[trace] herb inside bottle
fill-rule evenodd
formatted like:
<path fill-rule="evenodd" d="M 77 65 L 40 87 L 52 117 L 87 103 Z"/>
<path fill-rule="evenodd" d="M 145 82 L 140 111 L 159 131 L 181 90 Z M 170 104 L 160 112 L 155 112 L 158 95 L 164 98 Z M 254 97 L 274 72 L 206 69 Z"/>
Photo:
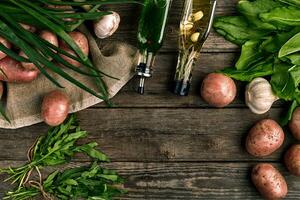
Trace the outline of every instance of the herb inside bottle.
<path fill-rule="evenodd" d="M 212 24 L 215 10 L 216 6 L 216 0 L 186 0 L 185 2 L 183 14 L 180 24 L 179 43 L 179 53 L 178 60 L 176 68 L 175 78 L 174 93 L 183 96 L 187 96 L 189 91 L 190 84 L 192 76 L 191 73 L 195 62 L 198 58 L 202 47 L 210 31 Z"/>

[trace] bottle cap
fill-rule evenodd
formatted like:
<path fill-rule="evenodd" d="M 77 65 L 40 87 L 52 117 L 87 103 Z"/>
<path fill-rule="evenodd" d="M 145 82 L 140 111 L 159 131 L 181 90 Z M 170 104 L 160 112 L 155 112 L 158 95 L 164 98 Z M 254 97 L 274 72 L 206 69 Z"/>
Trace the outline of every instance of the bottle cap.
<path fill-rule="evenodd" d="M 190 87 L 190 83 L 189 81 L 187 82 L 183 82 L 183 80 L 179 81 L 180 80 L 178 80 L 174 81 L 174 83 L 173 90 L 174 94 L 181 96 L 188 96 L 189 91 Z"/>

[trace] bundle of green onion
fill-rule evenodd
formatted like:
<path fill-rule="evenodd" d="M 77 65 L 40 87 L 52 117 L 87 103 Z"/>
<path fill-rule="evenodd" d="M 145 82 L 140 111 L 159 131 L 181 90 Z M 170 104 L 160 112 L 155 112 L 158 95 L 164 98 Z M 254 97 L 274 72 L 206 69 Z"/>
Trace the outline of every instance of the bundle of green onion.
<path fill-rule="evenodd" d="M 59 82 L 52 77 L 49 71 L 55 73 L 89 93 L 108 102 L 108 93 L 105 85 L 101 78 L 103 75 L 110 76 L 95 68 L 90 60 L 81 50 L 78 46 L 67 33 L 75 29 L 86 20 L 92 20 L 97 19 L 102 16 L 108 14 L 108 12 L 99 12 L 98 9 L 103 4 L 130 3 L 140 3 L 139 0 L 65 0 L 61 1 L 55 0 L 0 0 L 0 36 L 4 38 L 25 53 L 28 58 L 22 57 L 4 45 L 0 43 L 0 50 L 17 61 L 32 63 L 52 82 L 59 87 L 63 87 Z M 62 50 L 27 30 L 19 24 L 22 23 L 31 25 L 39 29 L 48 30 L 54 33 L 70 47 L 76 54 L 75 56 Z M 71 76 L 58 65 L 63 66 L 83 75 L 88 76 L 94 79 L 98 89 L 98 91 L 93 90 Z M 86 70 L 80 69 L 65 61 L 60 55 L 63 55 L 79 62 Z M 82 8 L 84 6 L 90 6 L 93 8 L 87 11 Z M 48 61 L 51 57 L 55 63 Z M 72 7 L 72 12 L 69 11 Z"/>

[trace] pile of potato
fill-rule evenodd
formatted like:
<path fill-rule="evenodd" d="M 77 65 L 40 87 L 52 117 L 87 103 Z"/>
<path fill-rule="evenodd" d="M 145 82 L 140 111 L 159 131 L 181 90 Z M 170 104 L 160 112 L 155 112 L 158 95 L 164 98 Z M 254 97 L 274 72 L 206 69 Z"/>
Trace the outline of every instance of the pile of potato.
<path fill-rule="evenodd" d="M 284 141 L 285 137 L 284 131 L 278 123 L 271 119 L 263 119 L 258 122 L 250 129 L 245 142 L 245 147 L 248 153 L 256 157 L 262 157 L 269 156 L 281 147 Z M 284 177 L 281 174 L 272 164 L 262 163 L 257 165 L 252 169 L 251 178 L 253 183 L 262 196 L 267 199 L 280 199 L 285 197 L 288 191 L 288 187 Z M 236 85 L 232 79 L 222 74 L 216 73 L 208 74 L 203 81 L 201 89 L 201 96 L 206 102 L 213 106 L 221 108 L 231 103 L 234 99 L 236 95 Z M 291 174 L 298 176 L 300 176 L 300 144 L 293 144 L 287 151 L 284 156 L 284 162 L 286 167 Z M 294 111 L 291 121 L 289 123 L 289 128 L 294 137 L 298 140 L 300 140 L 300 107 Z"/>
<path fill-rule="evenodd" d="M 11 83 L 24 84 L 29 83 L 33 81 L 39 76 L 40 72 L 38 68 L 34 64 L 30 62 L 19 62 L 6 55 L 5 53 L 0 51 L 0 91 L 1 97 L 3 92 L 4 82 Z M 68 114 L 70 104 L 68 96 L 64 92 L 60 90 L 56 90 L 51 92 L 44 97 L 43 102 L 41 108 L 41 113 L 42 117 L 47 124 L 51 126 L 55 126 L 61 124 L 66 118 Z M 31 32 L 35 32 L 37 34 L 42 38 L 57 47 L 63 50 L 72 55 L 77 56 L 73 50 L 63 41 L 58 39 L 58 37 L 53 33 L 47 30 L 38 30 L 34 27 L 25 24 L 21 24 L 25 29 Z M 70 36 L 81 49 L 84 54 L 88 57 L 89 51 L 89 47 L 88 40 L 84 34 L 78 31 L 74 31 L 69 33 Z M 0 37 L 0 42 L 8 48 L 12 49 L 22 57 L 27 58 L 26 54 L 22 51 L 15 47 L 11 44 L 4 38 Z M 63 59 L 73 65 L 73 66 L 80 67 L 80 63 L 64 55 L 59 54 Z"/>

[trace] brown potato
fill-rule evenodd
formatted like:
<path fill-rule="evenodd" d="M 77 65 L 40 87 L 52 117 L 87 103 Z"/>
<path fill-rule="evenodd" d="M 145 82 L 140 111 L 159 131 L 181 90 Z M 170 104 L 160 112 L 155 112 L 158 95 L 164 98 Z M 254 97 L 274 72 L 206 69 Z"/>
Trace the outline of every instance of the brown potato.
<path fill-rule="evenodd" d="M 27 83 L 32 81 L 36 79 L 39 73 L 37 70 L 26 70 L 22 67 L 20 63 L 13 59 L 9 57 L 5 57 L 4 59 L 0 60 L 0 66 L 1 70 L 5 73 L 0 72 L 0 80 L 12 83 Z"/>
<path fill-rule="evenodd" d="M 285 136 L 283 131 L 279 124 L 275 121 L 270 119 L 263 119 L 255 124 L 251 129 L 246 139 L 246 148 L 249 153 L 254 156 L 260 157 L 267 156 L 274 152 L 275 151 L 283 144 L 284 138 Z"/>
<path fill-rule="evenodd" d="M 275 168 L 270 164 L 263 163 L 261 164 L 257 164 L 252 170 L 251 178 L 253 183 L 257 189 L 264 198 L 272 200 L 276 199 L 280 199 L 284 198 L 287 194 L 288 190 L 287 184 L 284 178 L 276 168 Z"/>
<path fill-rule="evenodd" d="M 80 32 L 70 32 L 69 34 L 70 36 L 75 42 L 77 44 L 84 54 L 84 55 L 88 56 L 89 52 L 89 45 L 88 40 L 85 35 Z M 60 41 L 59 47 L 63 50 L 64 50 L 69 53 L 73 55 L 77 56 L 74 51 L 70 49 L 64 41 Z M 71 64 L 72 64 L 75 66 L 80 66 L 80 63 L 64 55 L 60 54 L 61 57 Z"/>
<path fill-rule="evenodd" d="M 285 153 L 284 160 L 286 166 L 289 171 L 293 174 L 297 176 L 300 176 L 300 144 L 296 144 L 289 148 L 287 152 Z"/>
<path fill-rule="evenodd" d="M 202 83 L 201 90 L 201 95 L 204 100 L 205 101 L 211 105 L 217 107 L 224 107 L 231 103 L 234 99 L 237 91 L 236 86 L 234 82 L 231 78 L 219 73 L 211 73 L 206 76 Z"/>
<path fill-rule="evenodd" d="M 289 128 L 291 132 L 296 139 L 300 140 L 300 107 L 299 107 L 295 109 L 293 113 L 292 118 L 289 123 Z"/>
<path fill-rule="evenodd" d="M 51 126 L 56 126 L 64 122 L 68 114 L 70 105 L 68 96 L 63 92 L 59 90 L 54 90 L 45 96 L 43 99 L 41 111 L 42 119 L 43 117 L 44 122 Z"/>
<path fill-rule="evenodd" d="M 1 43 L 6 47 L 10 49 L 12 45 L 11 44 L 10 42 L 9 42 L 4 38 L 0 36 L 0 43 Z M 4 52 L 0 51 L 0 60 L 6 57 L 6 54 Z"/>

